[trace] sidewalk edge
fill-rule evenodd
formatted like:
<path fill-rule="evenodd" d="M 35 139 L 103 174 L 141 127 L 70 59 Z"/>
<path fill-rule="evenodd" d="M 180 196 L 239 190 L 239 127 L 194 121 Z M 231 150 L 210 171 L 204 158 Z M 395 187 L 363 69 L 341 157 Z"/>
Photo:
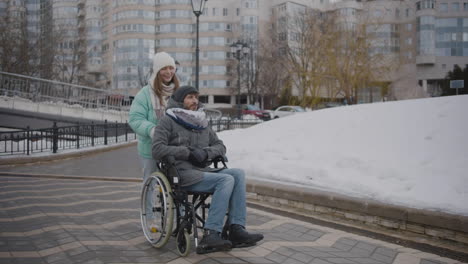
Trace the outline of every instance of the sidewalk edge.
<path fill-rule="evenodd" d="M 44 156 L 9 157 L 5 158 L 5 157 L 0 158 L 0 166 L 6 166 L 23 165 L 27 164 L 47 162 L 60 160 L 73 158 L 77 158 L 90 155 L 116 150 L 122 148 L 128 147 L 137 144 L 136 140 L 125 143 L 111 145 L 102 147 L 94 148 L 88 148 L 77 151 L 66 153 L 60 153 L 52 154 Z"/>

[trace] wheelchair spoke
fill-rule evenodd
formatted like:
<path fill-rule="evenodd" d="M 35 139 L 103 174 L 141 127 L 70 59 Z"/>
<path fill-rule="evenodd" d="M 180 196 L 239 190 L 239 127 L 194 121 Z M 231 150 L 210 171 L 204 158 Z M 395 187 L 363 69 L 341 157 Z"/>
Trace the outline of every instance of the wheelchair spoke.
<path fill-rule="evenodd" d="M 141 221 L 144 234 L 147 240 L 157 248 L 164 246 L 167 242 L 172 232 L 172 224 L 174 212 L 173 211 L 173 202 L 169 193 L 171 190 L 170 186 L 164 175 L 156 173 L 145 182 L 141 198 Z"/>

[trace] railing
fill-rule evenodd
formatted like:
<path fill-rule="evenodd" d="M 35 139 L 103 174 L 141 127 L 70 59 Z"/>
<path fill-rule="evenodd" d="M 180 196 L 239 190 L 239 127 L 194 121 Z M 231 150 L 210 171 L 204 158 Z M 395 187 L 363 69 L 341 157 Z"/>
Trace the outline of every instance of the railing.
<path fill-rule="evenodd" d="M 99 108 L 109 110 L 128 111 L 131 104 L 132 98 L 123 94 L 113 92 L 109 90 L 98 89 L 90 87 L 48 80 L 22 75 L 3 72 L 0 71 L 0 96 L 7 96 L 11 97 L 16 96 L 30 100 L 34 102 L 50 102 L 59 104 L 78 105 L 85 108 Z"/>
<path fill-rule="evenodd" d="M 16 130 L 5 132 L 0 132 L 0 156 L 15 155 L 29 155 L 39 153 L 56 153 L 61 150 L 68 150 L 85 148 L 126 142 L 136 139 L 136 135 L 129 126 L 128 123 L 110 123 L 106 122 L 98 124 L 85 124 L 61 127 L 57 127 L 55 121 L 53 128 L 37 129 Z M 219 132 L 225 130 L 246 128 L 262 122 L 261 120 L 252 120 L 210 119 L 209 124 L 214 131 Z"/>
<path fill-rule="evenodd" d="M 136 135 L 130 128 L 127 123 L 109 123 L 105 122 L 100 124 L 86 124 L 62 127 L 57 127 L 54 121 L 54 126 L 50 128 L 30 130 L 30 129 L 19 131 L 18 130 L 5 132 L 0 132 L 0 156 L 9 155 L 28 155 L 36 153 L 49 152 L 56 153 L 60 150 L 75 149 L 104 145 L 115 144 L 121 142 L 125 142 L 136 139 Z"/>
<path fill-rule="evenodd" d="M 227 118 L 223 118 L 215 120 L 210 120 L 210 125 L 213 130 L 217 132 L 220 132 L 225 130 L 238 129 L 247 128 L 262 122 L 264 122 L 258 119 L 248 119 L 242 120 Z"/>

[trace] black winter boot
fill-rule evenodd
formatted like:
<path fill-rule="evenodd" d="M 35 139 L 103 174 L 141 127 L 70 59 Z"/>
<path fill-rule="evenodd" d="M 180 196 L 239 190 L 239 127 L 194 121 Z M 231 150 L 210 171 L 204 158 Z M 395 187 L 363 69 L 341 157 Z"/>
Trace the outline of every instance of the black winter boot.
<path fill-rule="evenodd" d="M 197 254 L 203 254 L 220 251 L 228 251 L 232 248 L 232 244 L 229 240 L 225 240 L 221 238 L 220 232 L 219 232 L 212 230 L 206 229 L 205 228 L 203 237 L 196 249 Z"/>
<path fill-rule="evenodd" d="M 248 233 L 243 226 L 236 224 L 232 224 L 229 229 L 228 238 L 232 243 L 232 247 L 235 248 L 248 247 L 253 246 L 259 241 L 263 239 L 265 237 L 261 234 L 255 233 Z"/>

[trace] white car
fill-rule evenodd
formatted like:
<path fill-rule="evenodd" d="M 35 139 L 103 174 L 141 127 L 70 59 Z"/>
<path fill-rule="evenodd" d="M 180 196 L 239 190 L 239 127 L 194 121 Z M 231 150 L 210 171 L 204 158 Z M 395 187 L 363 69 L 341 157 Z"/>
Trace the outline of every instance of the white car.
<path fill-rule="evenodd" d="M 288 116 L 293 114 L 306 112 L 306 110 L 300 106 L 279 106 L 273 113 L 273 118 L 278 118 Z"/>

